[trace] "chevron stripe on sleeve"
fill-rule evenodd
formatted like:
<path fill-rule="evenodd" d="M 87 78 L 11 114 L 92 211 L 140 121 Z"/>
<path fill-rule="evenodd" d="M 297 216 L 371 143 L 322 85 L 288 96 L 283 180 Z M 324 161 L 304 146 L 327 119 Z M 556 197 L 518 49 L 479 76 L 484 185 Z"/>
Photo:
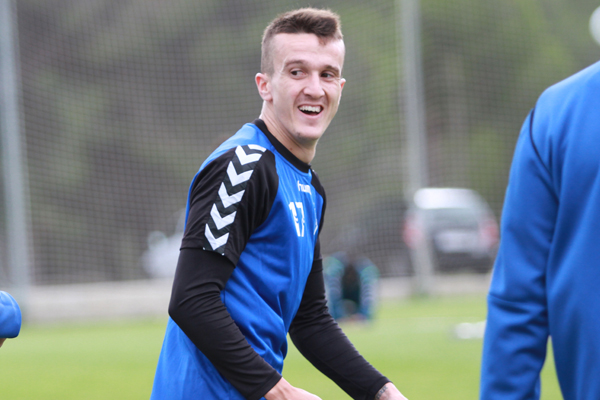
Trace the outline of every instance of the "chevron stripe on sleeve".
<path fill-rule="evenodd" d="M 251 177 L 255 167 L 262 156 L 266 149 L 258 145 L 245 145 L 236 147 L 234 156 L 228 165 L 224 179 L 219 188 L 217 197 L 215 203 L 211 206 L 210 216 L 205 227 L 205 235 L 206 239 L 205 244 L 207 250 L 212 250 L 224 255 L 224 249 L 229 237 L 229 231 L 235 219 L 236 212 L 244 194 L 247 184 Z"/>

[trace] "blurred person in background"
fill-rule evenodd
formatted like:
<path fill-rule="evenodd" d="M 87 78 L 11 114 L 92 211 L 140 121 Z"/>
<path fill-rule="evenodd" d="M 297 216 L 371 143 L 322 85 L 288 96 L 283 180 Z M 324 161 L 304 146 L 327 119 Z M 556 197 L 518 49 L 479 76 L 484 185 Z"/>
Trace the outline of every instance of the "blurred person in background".
<path fill-rule="evenodd" d="M 549 336 L 551 340 L 559 384 L 565 400 L 600 400 L 600 253 L 597 248 L 600 238 L 600 61 L 548 89 L 542 94 L 524 123 L 516 147 L 505 200 L 501 229 L 501 241 L 488 298 L 488 313 L 483 352 L 480 395 L 481 400 L 540 399 L 540 372 L 545 361 Z"/>
<path fill-rule="evenodd" d="M 327 311 L 319 240 L 325 207 L 325 192 L 310 166 L 318 141 L 336 113 L 345 81 L 341 76 L 345 49 L 338 16 L 330 11 L 308 8 L 279 15 L 265 30 L 262 45 L 261 72 L 256 75 L 256 84 L 263 103 L 260 117 L 223 143 L 201 166 L 190 187 L 185 228 L 169 309 L 170 317 L 154 380 L 152 399 L 300 399 L 313 400 L 319 398 L 288 383 L 281 375 L 286 352 L 288 331 L 295 345 L 308 360 L 355 399 L 405 399 L 391 382 L 366 361 L 351 344 Z"/>
<path fill-rule="evenodd" d="M 20 308 L 15 299 L 8 293 L 0 291 L 0 348 L 7 338 L 13 338 L 17 337 L 20 331 L 22 319 Z"/>
<path fill-rule="evenodd" d="M 333 318 L 338 321 L 347 320 L 369 321 L 373 318 L 377 297 L 379 270 L 367 257 L 350 252 L 341 251 L 326 257 L 323 262 L 328 307 Z"/>

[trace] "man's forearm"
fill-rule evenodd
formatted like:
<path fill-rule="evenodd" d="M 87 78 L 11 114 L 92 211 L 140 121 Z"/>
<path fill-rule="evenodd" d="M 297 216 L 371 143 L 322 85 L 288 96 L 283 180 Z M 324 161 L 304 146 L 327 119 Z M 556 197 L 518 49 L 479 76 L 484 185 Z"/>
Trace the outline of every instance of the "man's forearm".
<path fill-rule="evenodd" d="M 317 260 L 308 279 L 302 301 L 298 312 L 290 328 L 290 336 L 298 349 L 314 366 L 331 379 L 347 393 L 354 398 L 374 397 L 379 389 L 389 380 L 379 372 L 361 356 L 331 316 L 327 310 L 321 262 Z"/>
<path fill-rule="evenodd" d="M 261 357 L 250 345 L 229 314 L 220 297 L 220 293 L 233 269 L 231 264 L 227 265 L 223 257 L 214 253 L 196 249 L 182 249 L 173 286 L 173 291 L 169 309 L 169 313 L 172 319 L 201 352 L 206 356 L 220 373 L 239 391 L 248 399 L 259 399 L 281 379 L 281 375 Z"/>

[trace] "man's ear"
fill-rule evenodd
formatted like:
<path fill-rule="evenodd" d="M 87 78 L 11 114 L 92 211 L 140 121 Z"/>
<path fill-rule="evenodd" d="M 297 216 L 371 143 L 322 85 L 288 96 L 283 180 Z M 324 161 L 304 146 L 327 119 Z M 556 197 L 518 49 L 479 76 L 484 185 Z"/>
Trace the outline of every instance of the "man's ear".
<path fill-rule="evenodd" d="M 341 101 L 342 93 L 342 92 L 346 82 L 346 79 L 342 78 L 340 82 L 340 94 L 338 100 L 338 106 Z"/>
<path fill-rule="evenodd" d="M 272 97 L 270 89 L 270 84 L 269 75 L 261 73 L 256 73 L 255 80 L 259 94 L 264 101 L 271 101 Z"/>

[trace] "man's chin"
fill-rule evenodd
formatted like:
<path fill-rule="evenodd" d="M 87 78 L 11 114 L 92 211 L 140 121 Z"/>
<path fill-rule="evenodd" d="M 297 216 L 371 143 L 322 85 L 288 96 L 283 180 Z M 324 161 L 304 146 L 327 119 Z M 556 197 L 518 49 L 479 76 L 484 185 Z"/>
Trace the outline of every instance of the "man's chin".
<path fill-rule="evenodd" d="M 308 143 L 311 142 L 315 142 L 319 140 L 323 135 L 324 134 L 324 130 L 303 130 L 299 132 L 298 132 L 297 136 L 300 141 L 303 141 Z"/>
<path fill-rule="evenodd" d="M 303 126 L 298 127 L 298 137 L 304 139 L 308 141 L 314 141 L 320 139 L 323 135 L 327 127 L 322 125 L 324 124 L 320 123 L 315 125 L 307 124 L 303 124 Z"/>

